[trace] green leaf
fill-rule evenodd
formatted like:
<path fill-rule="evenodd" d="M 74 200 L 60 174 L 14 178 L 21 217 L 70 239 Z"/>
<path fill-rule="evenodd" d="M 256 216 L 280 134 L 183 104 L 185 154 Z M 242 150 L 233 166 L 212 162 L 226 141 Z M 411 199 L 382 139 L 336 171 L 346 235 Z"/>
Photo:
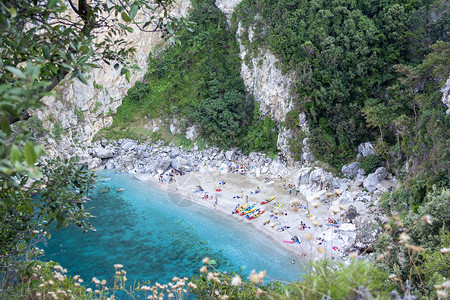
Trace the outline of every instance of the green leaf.
<path fill-rule="evenodd" d="M 25 159 L 28 165 L 31 166 L 37 161 L 37 156 L 34 149 L 33 145 L 28 141 L 27 141 L 24 148 Z"/>
<path fill-rule="evenodd" d="M 129 15 L 131 19 L 134 19 L 136 15 L 138 10 L 138 6 L 134 4 L 133 5 L 130 11 L 130 15 Z"/>
<path fill-rule="evenodd" d="M 57 218 L 57 224 L 56 229 L 58 233 L 62 227 L 63 223 L 64 223 L 64 219 L 61 215 L 57 215 L 56 220 Z"/>
<path fill-rule="evenodd" d="M 43 45 L 42 48 L 45 59 L 49 59 L 50 57 L 50 53 L 49 48 L 45 45 Z"/>
<path fill-rule="evenodd" d="M 5 113 L 2 114 L 1 123 L 1 127 L 2 131 L 7 135 L 8 138 L 10 136 L 12 132 L 10 127 L 10 123 Z"/>
<path fill-rule="evenodd" d="M 87 85 L 88 83 L 86 79 L 82 73 L 78 73 L 77 76 L 78 79 L 83 83 Z"/>
<path fill-rule="evenodd" d="M 25 79 L 26 77 L 26 76 L 23 72 L 16 68 L 11 66 L 6 66 L 5 68 L 10 72 L 19 77 L 20 78 L 21 78 Z"/>
<path fill-rule="evenodd" d="M 125 12 L 122 12 L 121 17 L 122 15 L 122 19 L 126 22 L 131 22 L 132 20 L 129 15 Z"/>
<path fill-rule="evenodd" d="M 10 10 L 11 17 L 14 18 L 17 16 L 17 12 L 15 8 L 13 7 L 11 7 Z"/>
<path fill-rule="evenodd" d="M 13 145 L 11 149 L 10 158 L 12 163 L 15 164 L 16 161 L 20 161 L 22 157 L 22 154 L 18 147 L 15 145 Z"/>
<path fill-rule="evenodd" d="M 51 8 L 52 10 L 53 6 L 54 8 L 57 2 L 57 0 L 49 0 L 48 5 L 47 5 L 50 10 Z"/>

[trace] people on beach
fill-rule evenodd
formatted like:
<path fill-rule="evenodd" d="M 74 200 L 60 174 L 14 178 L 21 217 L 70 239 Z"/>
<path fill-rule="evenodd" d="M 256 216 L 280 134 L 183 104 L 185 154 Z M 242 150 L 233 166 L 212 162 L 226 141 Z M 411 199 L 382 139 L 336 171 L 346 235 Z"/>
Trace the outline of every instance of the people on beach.
<path fill-rule="evenodd" d="M 116 191 L 120 192 L 126 190 L 124 188 L 120 188 Z"/>

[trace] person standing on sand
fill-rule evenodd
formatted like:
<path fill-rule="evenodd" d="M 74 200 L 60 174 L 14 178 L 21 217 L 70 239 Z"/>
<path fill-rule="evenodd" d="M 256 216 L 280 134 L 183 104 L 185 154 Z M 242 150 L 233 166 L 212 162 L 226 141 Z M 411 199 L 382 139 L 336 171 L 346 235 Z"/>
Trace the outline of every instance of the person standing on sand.
<path fill-rule="evenodd" d="M 246 195 L 246 203 L 248 203 L 248 199 L 249 201 L 248 196 L 248 195 Z"/>

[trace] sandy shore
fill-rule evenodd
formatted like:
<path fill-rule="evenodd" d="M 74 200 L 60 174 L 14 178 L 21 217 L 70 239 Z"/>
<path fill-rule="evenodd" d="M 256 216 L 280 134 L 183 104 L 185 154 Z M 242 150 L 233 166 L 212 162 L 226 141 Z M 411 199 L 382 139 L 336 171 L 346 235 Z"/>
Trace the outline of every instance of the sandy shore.
<path fill-rule="evenodd" d="M 298 261 L 303 262 L 316 259 L 325 258 L 336 259 L 342 255 L 340 250 L 346 243 L 338 237 L 338 229 L 327 222 L 328 218 L 339 220 L 340 212 L 334 206 L 331 210 L 325 201 L 319 201 L 315 195 L 309 191 L 304 196 L 301 185 L 298 195 L 293 192 L 289 193 L 287 184 L 295 184 L 293 172 L 289 173 L 281 178 L 268 178 L 261 177 L 257 178 L 235 173 L 223 173 L 212 171 L 206 167 L 202 167 L 197 171 L 175 176 L 175 182 L 169 183 L 167 179 L 162 183 L 156 177 L 150 180 L 155 186 L 167 192 L 172 193 L 204 206 L 213 213 L 222 213 L 230 215 L 236 205 L 246 203 L 247 195 L 249 204 L 257 203 L 257 207 L 265 210 L 264 214 L 253 220 L 247 220 L 245 216 L 233 215 L 236 222 L 240 222 L 250 230 L 256 230 L 270 237 L 275 245 L 293 253 L 293 258 L 297 257 Z M 295 236 L 299 237 L 301 243 L 285 243 Z M 263 205 L 259 203 L 273 196 L 277 197 L 271 202 Z M 306 224 L 306 229 L 302 230 L 299 226 L 302 222 Z M 212 197 L 212 199 L 205 199 L 205 194 Z M 197 186 L 201 186 L 204 191 L 199 191 Z M 334 196 L 330 193 L 330 203 Z M 261 192 L 255 193 L 258 186 Z M 217 205 L 214 204 L 217 196 Z M 168 179 L 167 173 L 164 178 Z M 282 186 L 284 181 L 286 187 Z"/>

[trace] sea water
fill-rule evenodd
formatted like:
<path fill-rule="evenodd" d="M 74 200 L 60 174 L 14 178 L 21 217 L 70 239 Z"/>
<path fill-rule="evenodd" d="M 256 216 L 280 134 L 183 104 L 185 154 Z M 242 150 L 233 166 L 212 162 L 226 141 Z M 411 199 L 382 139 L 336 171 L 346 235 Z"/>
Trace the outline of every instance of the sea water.
<path fill-rule="evenodd" d="M 90 281 L 92 277 L 112 281 L 115 272 L 114 264 L 123 264 L 129 282 L 146 280 L 152 282 L 167 283 L 175 276 L 181 277 L 197 275 L 202 264 L 202 258 L 208 257 L 216 261 L 218 269 L 223 272 L 238 272 L 246 277 L 254 269 L 258 271 L 265 270 L 270 278 L 286 281 L 296 281 L 303 272 L 299 263 L 291 264 L 294 255 L 278 247 L 275 242 L 256 230 L 241 217 L 223 214 L 209 207 L 199 205 L 159 189 L 148 182 L 138 180 L 129 174 L 106 170 L 97 172 L 97 184 L 91 195 L 92 200 L 86 205 L 95 217 L 91 221 L 97 230 L 84 233 L 72 227 L 64 228 L 59 232 L 52 231 L 52 237 L 45 247 L 45 259 L 59 262 L 72 276 L 79 275 L 86 281 Z M 119 192 L 118 188 L 125 189 Z"/>

